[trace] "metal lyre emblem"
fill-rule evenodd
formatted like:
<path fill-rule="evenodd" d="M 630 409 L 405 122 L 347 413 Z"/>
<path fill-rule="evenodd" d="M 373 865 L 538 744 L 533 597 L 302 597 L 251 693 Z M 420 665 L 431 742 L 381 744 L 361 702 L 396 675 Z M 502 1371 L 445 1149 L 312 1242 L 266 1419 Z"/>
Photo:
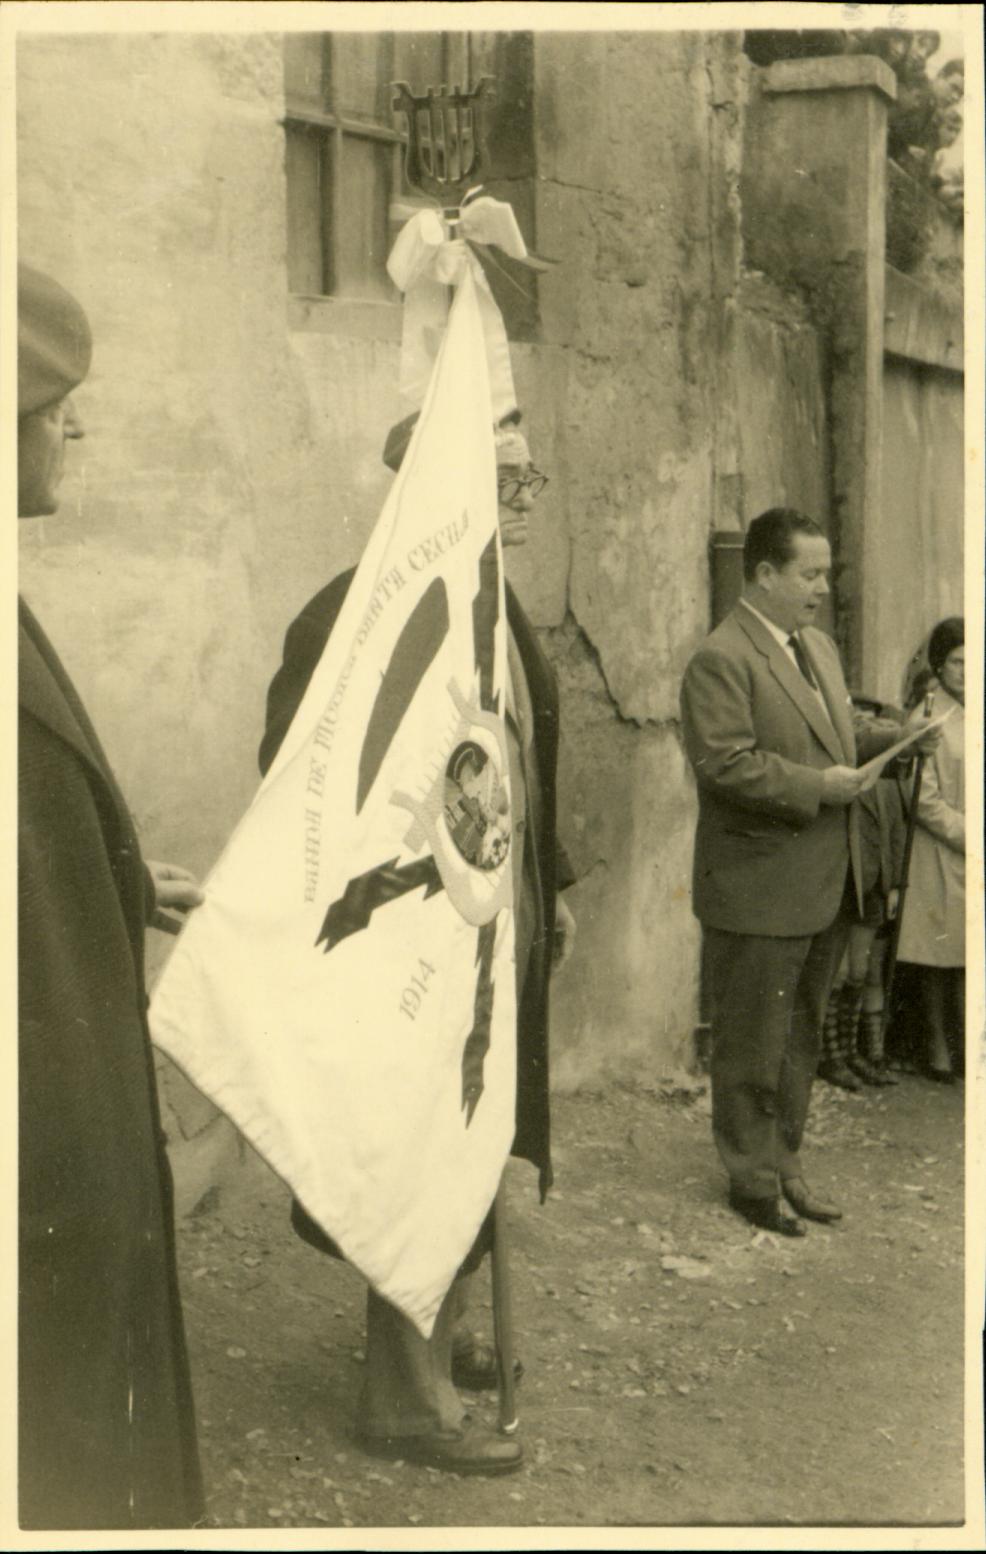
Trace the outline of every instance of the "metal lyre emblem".
<path fill-rule="evenodd" d="M 407 142 L 405 150 L 405 174 L 408 184 L 448 207 L 457 207 L 466 191 L 483 180 L 488 161 L 484 107 L 493 95 L 493 77 L 483 76 L 473 91 L 430 87 L 424 97 L 415 97 L 406 82 L 394 82 L 393 110 L 405 114 L 407 124 Z"/>

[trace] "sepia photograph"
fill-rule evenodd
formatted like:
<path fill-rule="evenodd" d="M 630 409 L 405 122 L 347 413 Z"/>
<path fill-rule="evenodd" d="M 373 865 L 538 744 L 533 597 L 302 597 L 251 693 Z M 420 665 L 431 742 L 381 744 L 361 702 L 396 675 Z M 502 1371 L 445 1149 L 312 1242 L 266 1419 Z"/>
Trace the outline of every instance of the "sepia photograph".
<path fill-rule="evenodd" d="M 4 1548 L 983 1548 L 983 373 L 983 16 L 977 5 L 6 2 L 0 12 L 3 358 L 9 557 L 8 865 L 9 1105 L 6 1375 L 0 1506 Z"/>

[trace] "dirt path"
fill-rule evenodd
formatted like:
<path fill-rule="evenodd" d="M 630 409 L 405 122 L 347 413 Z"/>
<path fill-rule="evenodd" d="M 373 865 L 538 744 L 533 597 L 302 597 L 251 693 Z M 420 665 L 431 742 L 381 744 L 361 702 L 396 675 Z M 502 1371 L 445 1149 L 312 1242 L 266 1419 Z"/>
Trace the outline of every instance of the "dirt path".
<path fill-rule="evenodd" d="M 526 1374 L 519 1396 L 526 1466 L 507 1480 L 462 1479 L 410 1465 L 381 1464 L 362 1455 L 350 1437 L 362 1361 L 362 1283 L 355 1274 L 308 1249 L 289 1231 L 284 1190 L 259 1164 L 248 1165 L 217 1206 L 182 1222 L 180 1254 L 211 1522 L 215 1526 L 584 1526 L 706 1524 L 957 1524 L 962 1520 L 962 1092 L 906 1077 L 898 1089 L 852 1097 L 817 1085 L 811 1120 L 810 1179 L 848 1211 L 841 1227 L 812 1227 L 805 1241 L 790 1244 L 752 1231 L 727 1209 L 709 1135 L 708 1096 L 624 1090 L 562 1098 L 554 1106 L 558 1189 L 540 1209 L 530 1168 L 511 1166 L 515 1317 Z M 480 1275 L 475 1326 L 489 1329 L 488 1285 Z M 493 1423 L 493 1402 L 481 1400 L 477 1411 Z"/>

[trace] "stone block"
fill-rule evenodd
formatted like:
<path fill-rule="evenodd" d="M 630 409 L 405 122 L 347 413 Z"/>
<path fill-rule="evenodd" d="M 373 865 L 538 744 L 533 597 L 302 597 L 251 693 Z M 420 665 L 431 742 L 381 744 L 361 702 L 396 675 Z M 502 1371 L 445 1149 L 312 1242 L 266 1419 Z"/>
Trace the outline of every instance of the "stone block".
<path fill-rule="evenodd" d="M 766 67 L 763 72 L 763 90 L 771 94 L 871 90 L 880 94 L 890 103 L 897 98 L 897 82 L 894 73 L 884 61 L 875 56 L 859 55 L 841 55 L 829 57 L 779 60 Z"/>

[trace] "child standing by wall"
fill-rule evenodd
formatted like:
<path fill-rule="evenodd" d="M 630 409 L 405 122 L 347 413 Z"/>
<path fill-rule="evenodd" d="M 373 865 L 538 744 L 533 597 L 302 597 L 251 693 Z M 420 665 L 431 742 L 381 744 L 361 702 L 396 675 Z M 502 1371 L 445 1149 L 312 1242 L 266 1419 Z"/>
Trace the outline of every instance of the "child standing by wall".
<path fill-rule="evenodd" d="M 898 1083 L 886 1065 L 883 1047 L 884 1013 L 884 965 L 892 924 L 897 912 L 905 830 L 904 809 L 897 777 L 887 772 L 859 799 L 863 897 L 862 914 L 850 928 L 847 950 L 831 993 L 825 1019 L 819 1077 L 846 1090 L 859 1091 L 864 1084 L 882 1086 Z M 880 718 L 903 722 L 903 713 L 865 697 L 853 697 L 858 719 Z"/>

